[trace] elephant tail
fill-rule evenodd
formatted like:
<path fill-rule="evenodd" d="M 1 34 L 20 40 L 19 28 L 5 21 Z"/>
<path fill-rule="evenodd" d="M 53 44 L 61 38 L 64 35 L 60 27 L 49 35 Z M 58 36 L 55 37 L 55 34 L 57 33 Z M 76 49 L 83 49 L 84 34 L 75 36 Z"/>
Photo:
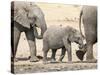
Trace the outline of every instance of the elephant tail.
<path fill-rule="evenodd" d="M 81 10 L 79 18 L 79 26 L 80 34 L 81 34 L 84 39 L 85 37 L 82 32 L 81 26 L 81 22 L 83 11 Z"/>

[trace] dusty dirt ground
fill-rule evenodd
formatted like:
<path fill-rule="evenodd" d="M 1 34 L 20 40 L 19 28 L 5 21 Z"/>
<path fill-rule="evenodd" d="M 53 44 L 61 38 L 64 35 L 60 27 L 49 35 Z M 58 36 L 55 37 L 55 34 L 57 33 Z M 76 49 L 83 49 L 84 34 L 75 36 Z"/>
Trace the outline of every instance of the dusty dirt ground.
<path fill-rule="evenodd" d="M 21 35 L 18 47 L 16 58 L 19 58 L 19 61 L 14 64 L 15 73 L 28 73 L 41 72 L 56 71 L 60 71 L 75 70 L 92 69 L 96 69 L 97 67 L 97 63 L 86 63 L 78 62 L 76 61 L 80 61 L 76 56 L 76 50 L 78 50 L 77 44 L 73 43 L 72 44 L 72 51 L 73 63 L 67 63 L 67 52 L 66 55 L 64 58 L 62 63 L 50 63 L 45 65 L 42 63 L 42 59 L 38 62 L 30 62 L 28 58 L 30 56 L 29 49 L 29 48 L 26 37 L 24 31 Z M 60 26 L 58 25 L 66 26 L 68 25 L 79 30 L 79 15 L 81 7 L 82 6 L 73 5 L 57 4 L 40 3 L 36 3 L 42 10 L 44 12 L 47 25 L 47 27 L 53 26 L 55 25 Z M 36 39 L 37 53 L 38 56 L 43 56 L 42 51 L 42 40 L 40 40 Z M 95 44 L 94 47 L 94 55 L 96 59 L 98 57 L 96 57 L 97 55 L 96 51 L 97 49 L 97 44 Z M 58 60 L 59 56 L 60 56 L 61 52 L 60 48 L 57 52 L 56 56 L 56 60 Z M 51 51 L 49 51 L 48 56 L 49 58 L 51 55 Z M 84 30 L 83 27 L 82 30 Z M 84 34 L 84 31 L 83 32 Z"/>

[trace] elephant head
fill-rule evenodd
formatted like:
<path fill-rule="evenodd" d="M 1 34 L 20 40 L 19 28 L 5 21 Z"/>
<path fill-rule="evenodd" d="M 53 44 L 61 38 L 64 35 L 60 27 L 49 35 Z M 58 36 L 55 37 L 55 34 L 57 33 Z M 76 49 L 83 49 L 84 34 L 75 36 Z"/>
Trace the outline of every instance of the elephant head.
<path fill-rule="evenodd" d="M 20 24 L 24 27 L 30 29 L 32 26 L 34 29 L 34 33 L 35 37 L 38 37 L 36 38 L 41 39 L 43 35 L 46 30 L 47 29 L 45 20 L 44 15 L 42 11 L 36 4 L 29 2 L 23 2 L 18 1 L 14 2 L 11 2 L 14 4 L 11 4 L 15 7 L 11 7 L 12 12 L 13 10 L 14 17 L 14 21 L 18 22 Z M 39 27 L 41 30 L 41 35 L 38 35 L 38 33 L 35 27 Z"/>
<path fill-rule="evenodd" d="M 69 39 L 71 42 L 75 42 L 75 43 L 79 44 L 79 48 L 82 48 L 83 46 L 83 40 L 82 36 L 79 31 L 78 31 L 75 29 L 71 29 L 73 28 L 69 29 L 72 30 L 70 32 Z"/>

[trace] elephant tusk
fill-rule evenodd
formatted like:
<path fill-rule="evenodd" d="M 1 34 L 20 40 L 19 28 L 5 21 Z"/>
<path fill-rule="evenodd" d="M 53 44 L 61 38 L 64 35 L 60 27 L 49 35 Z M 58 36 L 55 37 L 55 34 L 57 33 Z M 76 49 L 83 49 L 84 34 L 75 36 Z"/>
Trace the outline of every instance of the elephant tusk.
<path fill-rule="evenodd" d="M 41 31 L 38 30 L 40 29 L 41 30 L 39 27 L 37 30 L 37 27 L 34 27 L 34 34 L 37 39 L 42 39 L 44 37 L 41 35 Z M 39 32 L 39 33 L 38 34 L 38 32 Z"/>

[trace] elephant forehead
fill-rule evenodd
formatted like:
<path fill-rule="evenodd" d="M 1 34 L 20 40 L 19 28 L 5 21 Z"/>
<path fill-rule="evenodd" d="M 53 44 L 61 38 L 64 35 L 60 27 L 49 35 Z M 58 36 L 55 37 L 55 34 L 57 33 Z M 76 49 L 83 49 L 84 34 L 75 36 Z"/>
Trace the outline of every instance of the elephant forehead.
<path fill-rule="evenodd" d="M 30 2 L 20 1 L 14 1 L 14 6 L 17 6 L 18 8 L 22 7 L 26 7 L 35 6 L 35 3 L 34 2 Z"/>
<path fill-rule="evenodd" d="M 14 4 L 14 9 L 20 9 L 24 8 L 28 9 L 30 5 L 30 3 L 29 2 L 25 2 L 15 1 Z"/>
<path fill-rule="evenodd" d="M 33 16 L 40 18 L 44 16 L 44 15 L 41 9 L 37 7 L 35 7 L 31 9 L 29 13 L 31 16 L 31 17 L 35 17 Z"/>
<path fill-rule="evenodd" d="M 44 16 L 43 12 L 42 11 L 35 3 L 31 2 L 26 2 L 20 1 L 22 2 L 18 1 L 15 1 L 14 4 L 14 12 L 15 14 L 13 15 L 18 15 L 20 13 L 16 14 L 18 10 L 19 11 L 20 11 L 22 15 L 23 13 L 23 15 L 27 13 L 30 18 L 33 17 L 39 17 L 40 18 Z M 23 11 L 23 12 L 22 13 L 22 11 Z"/>

